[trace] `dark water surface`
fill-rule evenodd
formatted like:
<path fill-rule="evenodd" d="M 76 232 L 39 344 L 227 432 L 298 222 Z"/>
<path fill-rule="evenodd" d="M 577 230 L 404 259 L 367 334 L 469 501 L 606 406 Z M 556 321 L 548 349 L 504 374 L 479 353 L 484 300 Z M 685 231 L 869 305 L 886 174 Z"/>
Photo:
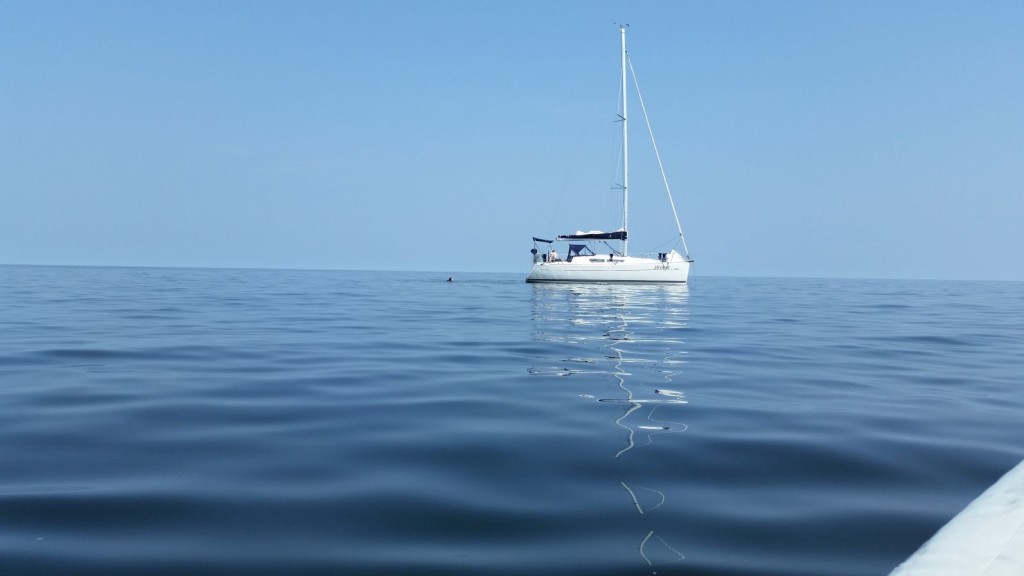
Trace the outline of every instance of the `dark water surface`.
<path fill-rule="evenodd" d="M 447 274 L 239 270 L 0 267 L 0 575 L 306 574 L 867 575 L 889 573 L 948 519 L 1024 457 L 1024 283 L 699 278 L 691 287 L 527 285 L 521 275 L 468 274 L 447 285 Z"/>

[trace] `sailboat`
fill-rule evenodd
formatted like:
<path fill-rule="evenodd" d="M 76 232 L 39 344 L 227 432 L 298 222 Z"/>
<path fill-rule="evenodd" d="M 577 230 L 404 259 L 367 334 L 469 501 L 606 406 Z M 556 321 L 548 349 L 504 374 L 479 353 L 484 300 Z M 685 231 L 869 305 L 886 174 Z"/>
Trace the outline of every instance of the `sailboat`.
<path fill-rule="evenodd" d="M 623 196 L 622 226 L 613 232 L 591 231 L 559 235 L 553 241 L 533 236 L 533 266 L 525 282 L 627 282 L 650 283 L 686 283 L 692 263 L 675 207 L 649 123 L 647 123 L 678 233 L 678 244 L 684 249 L 682 254 L 675 249 L 652 254 L 630 255 L 628 251 L 629 177 L 627 94 L 627 70 L 632 71 L 626 48 L 626 26 L 620 26 L 621 46 L 621 98 L 619 120 L 622 124 L 622 179 L 621 188 Z M 563 258 L 554 247 L 555 242 L 567 243 Z M 637 88 L 638 99 L 646 121 L 647 117 L 642 98 Z"/>

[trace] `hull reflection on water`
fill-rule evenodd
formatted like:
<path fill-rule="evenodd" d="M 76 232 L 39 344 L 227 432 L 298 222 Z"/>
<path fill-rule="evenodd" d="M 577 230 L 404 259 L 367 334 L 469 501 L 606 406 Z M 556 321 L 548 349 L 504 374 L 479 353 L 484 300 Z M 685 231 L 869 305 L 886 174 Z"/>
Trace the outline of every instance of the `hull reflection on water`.
<path fill-rule="evenodd" d="M 609 435 L 608 458 L 626 462 L 635 450 L 653 444 L 657 435 L 686 431 L 687 425 L 680 421 L 687 400 L 681 382 L 686 353 L 683 332 L 687 325 L 689 288 L 685 285 L 612 285 L 608 284 L 552 285 L 535 285 L 533 307 L 534 338 L 540 341 L 557 344 L 583 351 L 560 360 L 560 365 L 530 368 L 531 374 L 542 376 L 580 375 L 592 380 L 593 393 L 580 394 L 583 398 L 601 403 L 622 405 L 613 422 L 625 432 L 618 446 Z M 622 466 L 624 478 L 617 480 L 623 489 L 622 506 L 633 508 L 642 519 L 653 518 L 670 497 L 663 490 L 645 484 L 643 469 L 626 465 Z M 641 561 L 651 568 L 684 560 L 685 556 L 679 549 L 682 545 L 651 523 L 637 537 L 637 548 Z"/>

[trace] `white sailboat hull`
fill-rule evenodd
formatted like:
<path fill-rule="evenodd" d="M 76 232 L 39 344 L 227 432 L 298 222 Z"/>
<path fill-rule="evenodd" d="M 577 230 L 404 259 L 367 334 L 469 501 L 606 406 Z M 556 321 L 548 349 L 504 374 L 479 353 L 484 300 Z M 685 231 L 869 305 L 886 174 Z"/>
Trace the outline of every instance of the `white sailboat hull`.
<path fill-rule="evenodd" d="M 675 252 L 670 252 L 665 260 L 654 258 L 632 257 L 596 257 L 578 257 L 570 261 L 536 262 L 526 279 L 527 283 L 556 282 L 626 282 L 663 283 L 686 283 L 688 278 L 690 263 Z"/>

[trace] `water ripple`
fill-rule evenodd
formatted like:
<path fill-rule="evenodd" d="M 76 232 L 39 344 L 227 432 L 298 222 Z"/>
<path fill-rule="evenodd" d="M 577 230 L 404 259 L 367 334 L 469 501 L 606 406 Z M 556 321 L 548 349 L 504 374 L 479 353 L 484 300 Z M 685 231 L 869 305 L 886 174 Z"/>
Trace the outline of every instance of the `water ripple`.
<path fill-rule="evenodd" d="M 244 574 L 586 575 L 715 574 L 856 576 L 887 573 L 984 488 L 1024 457 L 1024 400 L 1018 390 L 1024 375 L 1024 291 L 1020 284 L 704 278 L 692 287 L 527 285 L 516 275 L 462 275 L 450 285 L 442 273 L 0 267 L 5 314 L 0 317 L 0 573 L 20 575 Z"/>

